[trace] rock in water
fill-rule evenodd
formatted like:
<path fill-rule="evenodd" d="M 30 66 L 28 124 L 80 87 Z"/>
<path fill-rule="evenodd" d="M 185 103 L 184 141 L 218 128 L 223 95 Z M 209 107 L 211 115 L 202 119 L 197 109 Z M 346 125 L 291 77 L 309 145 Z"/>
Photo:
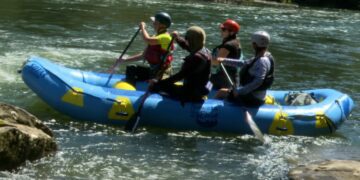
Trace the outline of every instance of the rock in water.
<path fill-rule="evenodd" d="M 307 180 L 324 179 L 340 180 L 344 179 L 349 180 L 356 180 L 360 179 L 360 161 L 356 160 L 329 160 L 325 161 L 311 164 L 310 165 L 302 166 L 297 167 L 291 170 L 288 175 L 289 179 L 294 180 Z"/>
<path fill-rule="evenodd" d="M 17 167 L 27 160 L 34 160 L 40 158 L 49 154 L 56 151 L 57 147 L 52 131 L 48 127 L 41 123 L 41 121 L 31 114 L 24 110 L 20 108 L 7 104 L 0 103 L 0 170 L 9 170 L 13 169 Z"/>

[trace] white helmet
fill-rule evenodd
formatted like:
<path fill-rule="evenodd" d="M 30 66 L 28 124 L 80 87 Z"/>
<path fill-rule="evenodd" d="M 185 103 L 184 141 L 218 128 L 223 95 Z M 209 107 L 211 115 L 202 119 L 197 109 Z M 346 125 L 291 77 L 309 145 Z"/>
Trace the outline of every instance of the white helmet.
<path fill-rule="evenodd" d="M 253 33 L 251 37 L 251 41 L 257 45 L 259 47 L 268 47 L 268 46 L 270 42 L 270 36 L 267 32 L 263 31 L 258 31 L 254 33 Z"/>

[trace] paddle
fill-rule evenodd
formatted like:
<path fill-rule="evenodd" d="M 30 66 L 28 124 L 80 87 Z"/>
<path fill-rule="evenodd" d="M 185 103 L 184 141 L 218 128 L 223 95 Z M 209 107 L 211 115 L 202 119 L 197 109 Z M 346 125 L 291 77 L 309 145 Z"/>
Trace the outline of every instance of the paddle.
<path fill-rule="evenodd" d="M 141 30 L 139 27 L 138 29 L 135 33 L 126 47 L 123 51 L 122 53 L 111 68 L 108 71 L 110 74 L 108 79 L 105 85 L 109 85 L 108 84 L 110 81 L 113 75 L 114 71 L 117 66 L 121 61 L 122 58 L 134 40 L 140 31 Z"/>
<path fill-rule="evenodd" d="M 264 137 L 262 133 L 254 121 L 251 115 L 246 108 L 245 110 L 244 108 L 246 122 L 249 124 L 250 128 L 254 134 L 257 139 L 258 139 L 263 143 L 265 143 L 265 141 Z M 225 74 L 229 83 L 230 83 L 233 89 L 235 90 L 236 87 L 235 86 L 227 72 L 223 64 L 221 62 L 220 64 L 221 68 Z"/>
<path fill-rule="evenodd" d="M 145 93 L 141 98 L 140 103 L 138 109 L 134 114 L 132 118 L 125 124 L 125 131 L 130 131 L 133 133 L 135 132 L 138 126 L 138 124 L 140 121 L 140 114 L 144 103 L 149 95 L 151 94 L 148 87 L 148 89 Z M 175 38 L 172 38 L 166 50 L 166 54 L 162 57 L 160 67 L 162 66 L 166 59 L 169 53 L 170 48 Z M 162 76 L 165 71 L 160 71 L 160 72 L 156 78 L 156 80 L 161 80 Z"/>

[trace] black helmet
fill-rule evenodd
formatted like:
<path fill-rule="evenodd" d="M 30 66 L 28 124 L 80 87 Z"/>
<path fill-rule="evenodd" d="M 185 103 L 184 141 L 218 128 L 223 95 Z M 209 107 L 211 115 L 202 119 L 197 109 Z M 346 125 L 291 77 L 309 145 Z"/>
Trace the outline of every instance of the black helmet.
<path fill-rule="evenodd" d="M 162 24 L 164 24 L 167 28 L 170 27 L 170 26 L 172 22 L 171 18 L 169 14 L 164 12 L 159 12 L 157 13 L 156 13 L 154 17 L 151 17 L 151 18 L 154 22 L 155 20 L 161 23 Z"/>

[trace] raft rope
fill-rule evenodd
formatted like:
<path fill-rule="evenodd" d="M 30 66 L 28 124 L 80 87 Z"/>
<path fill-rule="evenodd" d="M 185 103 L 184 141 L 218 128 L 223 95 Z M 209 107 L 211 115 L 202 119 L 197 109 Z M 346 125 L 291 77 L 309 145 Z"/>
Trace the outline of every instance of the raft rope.
<path fill-rule="evenodd" d="M 338 104 L 339 107 L 342 113 L 341 112 L 342 116 L 342 120 L 343 118 L 346 122 L 348 120 L 345 114 L 344 110 L 339 101 L 340 100 L 335 100 L 336 104 Z"/>
<path fill-rule="evenodd" d="M 346 116 L 343 108 L 342 105 L 341 105 L 339 100 L 337 100 L 339 99 L 335 100 L 335 103 L 338 105 L 341 112 L 341 116 L 342 120 L 346 121 L 347 120 L 348 120 Z M 332 132 L 331 126 L 334 130 L 338 129 L 338 128 L 335 123 L 328 118 L 326 116 L 326 122 L 328 125 L 330 129 L 330 132 Z"/>
<path fill-rule="evenodd" d="M 326 116 L 326 112 L 329 110 L 332 105 L 326 110 L 325 110 L 323 115 L 322 115 L 329 129 L 330 133 L 336 132 L 335 131 L 338 127 L 336 125 L 331 119 Z M 338 101 L 339 100 L 335 100 L 336 104 Z M 342 110 L 341 106 L 340 104 L 340 109 Z"/>
<path fill-rule="evenodd" d="M 329 129 L 330 133 L 333 133 L 337 128 L 333 122 L 325 115 L 325 112 L 322 116 L 321 114 L 319 118 L 325 120 L 326 123 Z"/>

